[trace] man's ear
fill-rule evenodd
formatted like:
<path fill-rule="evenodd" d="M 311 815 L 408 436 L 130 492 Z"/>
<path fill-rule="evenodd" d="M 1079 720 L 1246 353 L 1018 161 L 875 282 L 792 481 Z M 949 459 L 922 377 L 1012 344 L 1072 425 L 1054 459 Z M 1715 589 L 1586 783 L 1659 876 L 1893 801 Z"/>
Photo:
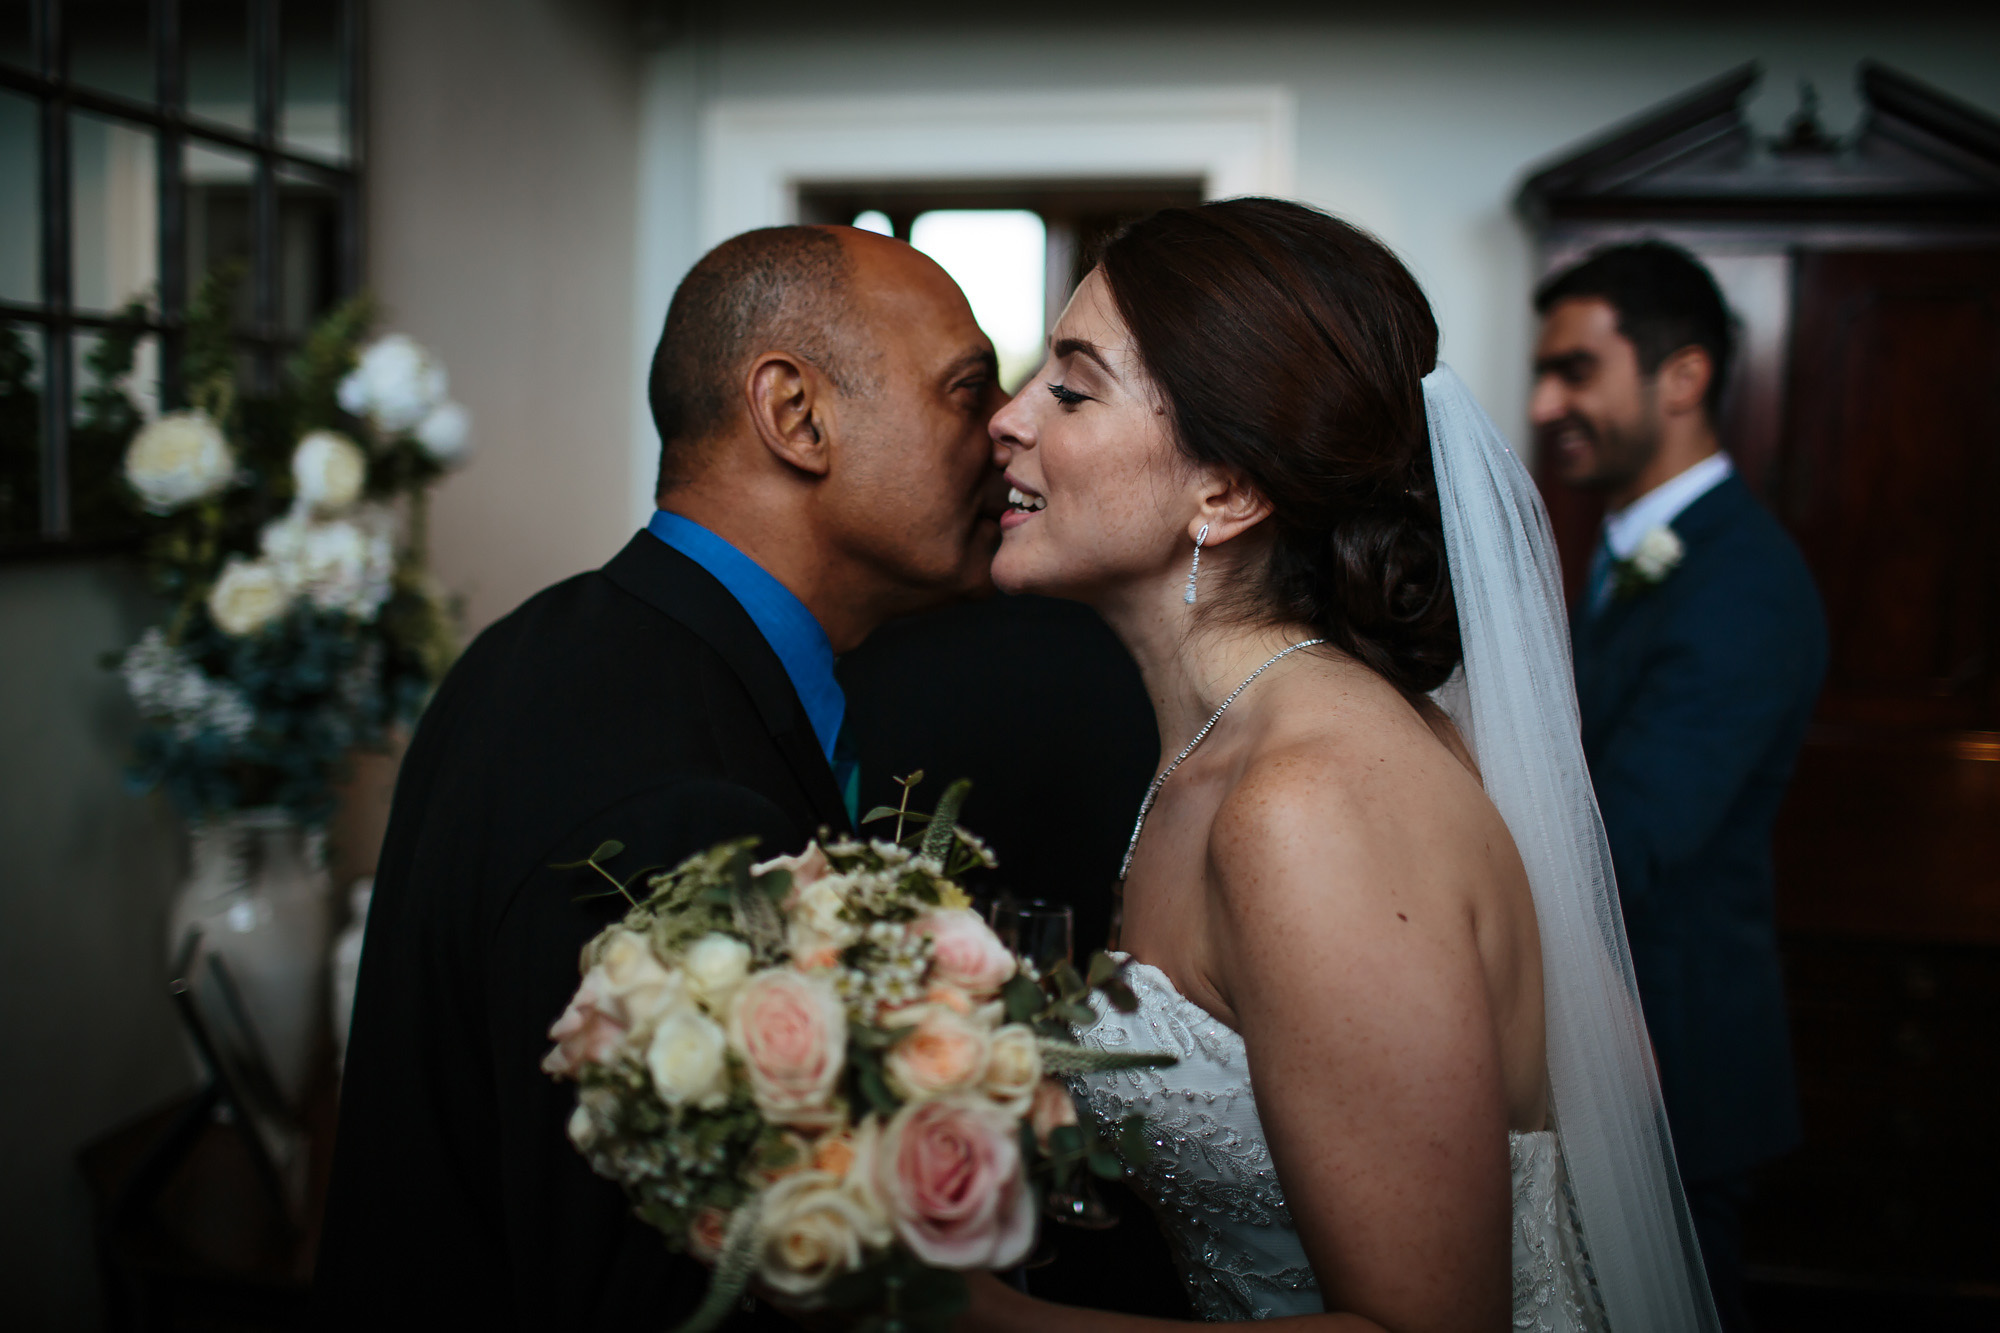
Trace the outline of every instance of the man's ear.
<path fill-rule="evenodd" d="M 830 466 L 830 449 L 824 419 L 828 383 L 822 372 L 807 359 L 790 352 L 774 351 L 761 354 L 752 362 L 745 379 L 746 406 L 752 428 L 768 451 L 791 467 L 814 476 L 825 476 Z"/>
<path fill-rule="evenodd" d="M 1248 531 L 1270 515 L 1272 506 L 1259 490 L 1240 474 L 1228 469 L 1203 469 L 1200 485 L 1198 510 L 1190 525 L 1188 536 L 1192 541 L 1204 524 L 1210 529 L 1205 544 L 1213 545 L 1225 542 Z"/>
<path fill-rule="evenodd" d="M 1657 399 L 1661 410 L 1668 415 L 1683 415 L 1703 409 L 1714 372 L 1714 362 L 1706 349 L 1698 345 L 1691 345 L 1671 353 L 1662 363 L 1656 373 Z"/>

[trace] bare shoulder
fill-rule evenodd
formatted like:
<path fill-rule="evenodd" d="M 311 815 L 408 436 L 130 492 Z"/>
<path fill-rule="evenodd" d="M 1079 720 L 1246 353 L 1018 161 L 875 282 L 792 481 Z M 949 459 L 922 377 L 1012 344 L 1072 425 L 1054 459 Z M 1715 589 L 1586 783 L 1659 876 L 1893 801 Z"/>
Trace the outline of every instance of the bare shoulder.
<path fill-rule="evenodd" d="M 1392 722 L 1371 718 L 1335 725 L 1307 726 L 1252 757 L 1217 809 L 1208 852 L 1219 886 L 1228 894 L 1283 892 L 1283 885 L 1303 871 L 1320 893 L 1335 886 L 1396 888 L 1427 877 L 1423 868 L 1450 865 L 1457 844 L 1477 845 L 1490 836 L 1496 818 L 1452 733 L 1439 735 L 1430 718 L 1413 716 Z"/>

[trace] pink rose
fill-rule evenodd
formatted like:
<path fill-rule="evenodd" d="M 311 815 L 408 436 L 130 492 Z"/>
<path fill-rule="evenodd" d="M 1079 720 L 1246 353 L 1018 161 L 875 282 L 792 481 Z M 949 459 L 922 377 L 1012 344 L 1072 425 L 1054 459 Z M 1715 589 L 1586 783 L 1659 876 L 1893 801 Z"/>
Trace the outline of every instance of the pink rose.
<path fill-rule="evenodd" d="M 1022 1261 L 1035 1237 L 1035 1204 L 1022 1169 L 1016 1120 L 986 1101 L 960 1097 L 907 1104 L 889 1123 L 876 1164 L 878 1188 L 889 1204 L 898 1238 L 924 1263 L 951 1269 L 1004 1268 Z"/>
<path fill-rule="evenodd" d="M 1054 1129 L 1078 1124 L 1078 1118 L 1071 1094 L 1061 1082 L 1053 1078 L 1043 1078 L 1036 1088 L 1028 1112 L 1028 1118 L 1038 1145 L 1044 1152 L 1048 1152 L 1049 1138 Z"/>
<path fill-rule="evenodd" d="M 541 1063 L 542 1071 L 558 1077 L 574 1077 L 584 1064 L 607 1062 L 628 1033 L 625 1007 L 614 992 L 608 977 L 601 967 L 591 968 L 563 1014 L 547 1034 L 557 1043 Z"/>
<path fill-rule="evenodd" d="M 690 1254 L 702 1263 L 712 1266 L 719 1261 L 724 1249 L 730 1215 L 719 1208 L 708 1206 L 698 1210 L 690 1223 L 687 1247 Z"/>
<path fill-rule="evenodd" d="M 753 877 L 760 877 L 772 871 L 781 869 L 790 872 L 793 878 L 794 891 L 819 879 L 830 871 L 832 865 L 816 841 L 809 844 L 803 852 L 794 856 L 780 856 L 752 865 L 750 872 Z"/>
<path fill-rule="evenodd" d="M 542 1062 L 543 1071 L 559 1077 L 574 1077 L 583 1063 L 608 1063 L 628 1037 L 644 1043 L 663 1014 L 685 1002 L 686 983 L 682 975 L 661 965 L 644 935 L 620 928 L 602 935 L 586 946 L 583 959 L 591 964 L 565 1012 L 548 1032 L 557 1045 Z"/>
<path fill-rule="evenodd" d="M 893 1023 L 913 1025 L 913 1030 L 890 1048 L 884 1060 L 885 1073 L 892 1089 L 909 1100 L 937 1097 L 967 1090 L 979 1082 L 988 1065 L 992 1038 L 987 1028 L 945 1006 L 924 1006 L 892 1015 Z"/>
<path fill-rule="evenodd" d="M 1018 962 L 976 912 L 969 908 L 936 909 L 914 923 L 917 930 L 932 937 L 933 945 L 931 979 L 955 986 L 976 996 L 994 993 L 1016 973 Z"/>
<path fill-rule="evenodd" d="M 738 993 L 730 1009 L 728 1032 L 731 1047 L 743 1061 L 759 1111 L 772 1123 L 820 1128 L 838 1121 L 841 1113 L 829 1103 L 845 1060 L 846 1018 L 843 1004 L 824 973 L 805 974 L 788 968 L 772 968 L 752 975 Z"/>

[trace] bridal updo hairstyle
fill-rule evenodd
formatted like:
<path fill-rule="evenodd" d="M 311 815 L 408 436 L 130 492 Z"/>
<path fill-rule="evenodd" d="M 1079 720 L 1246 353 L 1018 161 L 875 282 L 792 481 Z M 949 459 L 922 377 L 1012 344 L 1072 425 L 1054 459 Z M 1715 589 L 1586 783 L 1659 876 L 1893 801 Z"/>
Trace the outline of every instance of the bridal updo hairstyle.
<path fill-rule="evenodd" d="M 1411 274 L 1379 240 L 1326 214 L 1286 201 L 1249 198 L 1164 210 L 1128 226 L 1105 245 L 1099 265 L 1147 369 L 1167 405 L 1178 446 L 1197 463 L 1235 470 L 1271 504 L 1272 548 L 1263 584 L 1232 599 L 1237 609 L 1304 623 L 1410 696 L 1442 685 L 1460 660 L 1461 650 L 1420 382 L 1435 366 L 1439 333 L 1427 300 Z"/>

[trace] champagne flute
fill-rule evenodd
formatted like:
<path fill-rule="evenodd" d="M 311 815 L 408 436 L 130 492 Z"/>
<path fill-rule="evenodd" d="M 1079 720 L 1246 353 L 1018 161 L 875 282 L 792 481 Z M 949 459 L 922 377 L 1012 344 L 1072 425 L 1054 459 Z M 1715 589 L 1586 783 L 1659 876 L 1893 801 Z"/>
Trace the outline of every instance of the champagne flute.
<path fill-rule="evenodd" d="M 1044 974 L 1060 962 L 1074 963 L 1074 913 L 1069 905 L 1038 899 L 1018 899 L 1003 893 L 989 908 L 989 920 L 1001 942 Z M 1118 1218 L 1102 1201 L 1087 1174 L 1080 1178 L 1075 1191 L 1051 1191 L 1044 1205 L 1044 1215 L 1057 1222 L 1082 1229 L 1106 1229 L 1117 1224 Z M 1052 1261 L 1054 1249 L 1045 1242 L 1024 1267 L 1038 1267 Z"/>

